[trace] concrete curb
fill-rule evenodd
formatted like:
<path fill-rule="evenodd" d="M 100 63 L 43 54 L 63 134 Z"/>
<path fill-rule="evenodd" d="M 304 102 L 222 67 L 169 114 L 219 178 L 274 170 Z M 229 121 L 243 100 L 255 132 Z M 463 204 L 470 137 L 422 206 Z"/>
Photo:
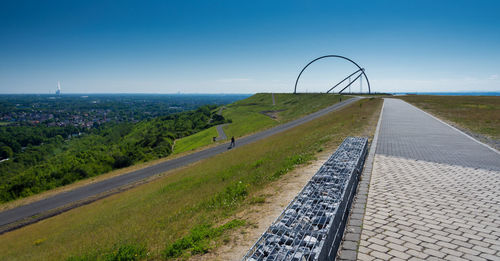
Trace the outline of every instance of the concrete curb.
<path fill-rule="evenodd" d="M 337 260 L 346 261 L 350 261 L 357 260 L 358 249 L 361 237 L 362 227 L 368 196 L 369 185 L 371 178 L 373 163 L 377 145 L 378 137 L 384 109 L 384 105 L 383 103 L 374 136 L 374 137 L 370 145 L 370 149 L 366 160 L 364 166 L 362 174 L 361 174 L 357 192 L 350 211 L 350 216 L 347 222 L 347 225 L 344 232 L 344 236 L 341 245 L 337 254 Z"/>

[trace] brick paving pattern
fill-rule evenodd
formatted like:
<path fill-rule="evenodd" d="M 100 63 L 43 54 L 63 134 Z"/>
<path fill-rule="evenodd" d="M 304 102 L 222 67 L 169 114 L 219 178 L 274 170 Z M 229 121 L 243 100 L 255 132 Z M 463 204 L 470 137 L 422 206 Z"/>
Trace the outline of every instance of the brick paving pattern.
<path fill-rule="evenodd" d="M 352 260 L 500 260 L 500 154 L 472 140 L 461 133 L 401 100 L 385 99 L 368 194 L 366 208 L 362 222 L 361 236 L 359 241 L 347 232 L 339 259 Z M 353 251 L 341 254 L 349 249 Z"/>
<path fill-rule="evenodd" d="M 471 168 L 382 155 L 376 155 L 362 231 L 358 252 L 358 260 L 373 260 L 377 258 L 385 260 L 411 259 L 442 260 L 500 260 L 500 172 L 482 169 Z"/>

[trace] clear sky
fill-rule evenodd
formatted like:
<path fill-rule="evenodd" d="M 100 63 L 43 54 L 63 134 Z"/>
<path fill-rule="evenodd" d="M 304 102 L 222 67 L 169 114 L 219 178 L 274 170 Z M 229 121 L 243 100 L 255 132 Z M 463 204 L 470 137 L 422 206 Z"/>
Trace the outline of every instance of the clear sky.
<path fill-rule="evenodd" d="M 59 80 L 64 93 L 218 93 L 292 92 L 297 75 L 303 66 L 316 57 L 328 54 L 344 55 L 353 59 L 366 69 L 373 91 L 500 91 L 500 1 L 282 1 L 102 1 L 29 1 L 0 1 L 0 93 L 54 93 Z M 355 69 L 348 62 L 326 58 L 310 66 L 304 73 L 298 86 L 299 91 L 324 91 Z"/>

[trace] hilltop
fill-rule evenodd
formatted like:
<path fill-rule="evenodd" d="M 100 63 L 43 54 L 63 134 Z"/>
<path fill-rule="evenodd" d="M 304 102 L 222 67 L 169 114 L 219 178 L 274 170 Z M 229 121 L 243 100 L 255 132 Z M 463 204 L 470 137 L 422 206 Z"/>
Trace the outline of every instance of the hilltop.
<path fill-rule="evenodd" d="M 381 104 L 380 99 L 364 99 L 336 112 L 331 113 L 284 132 L 190 165 L 164 174 L 155 181 L 62 214 L 35 224 L 1 235 L 0 240 L 2 258 L 13 259 L 34 259 L 64 259 L 85 260 L 106 259 L 113 256 L 129 254 L 136 255 L 142 259 L 159 259 L 204 253 L 222 243 L 222 237 L 230 231 L 251 225 L 253 221 L 234 217 L 235 213 L 252 205 L 265 203 L 267 199 L 262 191 L 273 186 L 278 186 L 283 177 L 293 169 L 314 159 L 318 153 L 333 149 L 348 135 L 369 135 L 368 126 L 374 123 Z M 326 95 L 334 103 L 338 101 L 336 96 Z M 311 96 L 308 102 L 313 103 L 318 97 Z M 285 120 L 286 116 L 279 112 L 278 116 Z M 242 101 L 248 107 L 254 106 Z"/>

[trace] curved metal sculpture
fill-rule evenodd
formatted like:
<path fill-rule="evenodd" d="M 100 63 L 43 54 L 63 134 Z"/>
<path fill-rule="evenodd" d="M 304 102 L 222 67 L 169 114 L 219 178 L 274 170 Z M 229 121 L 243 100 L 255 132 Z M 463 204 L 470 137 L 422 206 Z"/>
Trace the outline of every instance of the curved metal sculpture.
<path fill-rule="evenodd" d="M 296 80 L 294 91 L 294 94 L 296 94 L 297 85 L 301 75 L 308 66 L 314 62 L 321 59 L 326 58 L 339 58 L 344 59 L 352 63 L 356 66 L 357 66 L 359 70 L 357 72 L 361 71 L 361 74 L 356 79 L 363 75 L 365 76 L 368 86 L 369 93 L 371 93 L 371 90 L 369 81 L 367 76 L 364 71 L 364 69 L 360 67 L 357 63 L 350 59 L 346 57 L 338 55 L 326 55 L 317 58 L 308 63 L 301 71 L 298 76 Z M 338 85 L 336 85 L 327 92 L 329 92 L 330 91 L 337 86 Z M 345 81 L 345 79 L 342 81 L 341 82 Z M 346 79 L 348 78 L 350 77 L 346 77 Z M 342 92 L 345 88 L 341 91 Z M 355 71 L 354 75 L 356 73 Z"/>

